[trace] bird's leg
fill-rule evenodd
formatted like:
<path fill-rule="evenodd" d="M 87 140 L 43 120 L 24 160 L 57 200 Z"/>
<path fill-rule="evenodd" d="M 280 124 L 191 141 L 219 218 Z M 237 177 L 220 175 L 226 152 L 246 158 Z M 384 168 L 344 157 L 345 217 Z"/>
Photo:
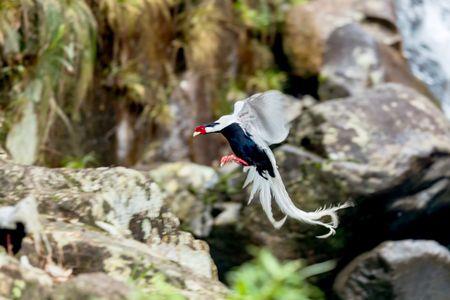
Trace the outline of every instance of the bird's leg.
<path fill-rule="evenodd" d="M 220 165 L 221 167 L 226 164 L 232 161 L 233 161 L 241 165 L 245 166 L 249 166 L 249 164 L 245 161 L 242 159 L 238 157 L 233 154 L 225 156 L 223 156 L 220 161 Z"/>

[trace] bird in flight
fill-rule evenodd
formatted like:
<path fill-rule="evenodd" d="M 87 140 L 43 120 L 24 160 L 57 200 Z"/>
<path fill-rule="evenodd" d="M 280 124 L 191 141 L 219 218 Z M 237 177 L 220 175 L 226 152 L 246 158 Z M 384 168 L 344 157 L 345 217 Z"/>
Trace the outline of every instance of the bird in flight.
<path fill-rule="evenodd" d="M 252 182 L 252 187 L 248 203 L 250 203 L 257 192 L 263 209 L 273 226 L 278 229 L 283 225 L 288 217 L 295 219 L 308 224 L 325 226 L 329 231 L 317 238 L 325 238 L 333 235 L 338 224 L 337 210 L 348 207 L 350 203 L 345 203 L 335 207 L 322 208 L 312 212 L 303 211 L 295 206 L 287 192 L 277 167 L 274 155 L 269 146 L 275 144 L 279 144 L 287 138 L 290 127 L 290 121 L 287 116 L 285 96 L 281 92 L 275 91 L 268 91 L 263 93 L 255 94 L 248 98 L 235 103 L 233 113 L 229 115 L 224 115 L 214 122 L 206 125 L 197 126 L 194 131 L 193 136 L 203 135 L 211 133 L 222 133 L 228 141 L 234 154 L 228 155 L 221 158 L 221 166 L 230 162 L 235 162 L 243 166 L 247 176 L 244 184 L 244 188 Z M 272 211 L 272 198 L 276 202 L 280 209 L 285 215 L 281 220 L 275 220 Z M 328 222 L 322 220 L 326 217 L 330 218 Z"/>

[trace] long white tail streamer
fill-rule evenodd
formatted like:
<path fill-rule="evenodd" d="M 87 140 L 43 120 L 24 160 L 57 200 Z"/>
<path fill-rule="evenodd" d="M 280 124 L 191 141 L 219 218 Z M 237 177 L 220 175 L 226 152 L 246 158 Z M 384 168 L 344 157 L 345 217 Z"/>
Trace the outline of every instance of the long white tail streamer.
<path fill-rule="evenodd" d="M 266 173 L 265 175 L 267 179 L 263 178 L 257 171 L 256 166 L 244 167 L 244 171 L 248 173 L 244 184 L 244 188 L 252 182 L 252 187 L 248 203 L 250 203 L 256 194 L 259 193 L 259 198 L 263 209 L 273 226 L 278 229 L 283 225 L 288 216 L 302 222 L 313 225 L 318 225 L 326 227 L 329 232 L 316 238 L 326 238 L 334 234 L 338 224 L 338 217 L 335 211 L 352 206 L 352 203 L 348 202 L 337 206 L 328 208 L 324 207 L 312 212 L 307 212 L 300 209 L 295 206 L 288 194 L 282 180 L 274 161 L 273 153 L 266 150 L 271 160 L 274 167 L 275 178 Z M 271 204 L 273 198 L 280 209 L 286 216 L 278 221 L 274 220 Z M 328 222 L 319 221 L 324 217 L 328 217 L 332 220 Z"/>

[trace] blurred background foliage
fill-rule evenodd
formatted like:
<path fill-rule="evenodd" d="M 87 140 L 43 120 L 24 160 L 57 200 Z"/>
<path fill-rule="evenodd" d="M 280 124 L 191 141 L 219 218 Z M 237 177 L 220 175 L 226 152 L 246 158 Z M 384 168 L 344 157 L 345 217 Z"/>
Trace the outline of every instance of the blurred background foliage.
<path fill-rule="evenodd" d="M 284 89 L 288 76 L 275 60 L 277 36 L 282 26 L 284 13 L 292 5 L 304 1 L 286 0 L 241 0 L 235 1 L 201 0 L 184 1 L 174 0 L 81 0 L 25 0 L 15 1 L 7 0 L 0 3 L 0 96 L 4 122 L 1 131 L 1 142 L 17 161 L 28 164 L 34 163 L 53 166 L 67 165 L 67 157 L 81 157 L 94 153 L 98 165 L 116 164 L 131 165 L 141 162 L 143 156 L 147 162 L 158 159 L 168 161 L 187 157 L 204 163 L 211 161 L 210 149 L 204 145 L 192 146 L 199 149 L 176 155 L 169 151 L 159 151 L 162 138 L 176 134 L 173 138 L 188 143 L 180 127 L 189 125 L 180 118 L 197 117 L 191 124 L 213 118 L 231 110 L 232 102 L 251 93 L 271 89 Z"/>

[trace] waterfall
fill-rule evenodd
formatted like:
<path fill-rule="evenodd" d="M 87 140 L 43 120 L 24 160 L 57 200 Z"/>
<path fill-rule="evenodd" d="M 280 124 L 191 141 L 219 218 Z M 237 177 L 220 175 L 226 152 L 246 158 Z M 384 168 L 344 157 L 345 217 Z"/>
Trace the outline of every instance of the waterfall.
<path fill-rule="evenodd" d="M 450 118 L 450 0 L 395 0 L 398 27 L 403 39 L 403 48 L 404 54 L 408 60 L 412 71 L 414 75 L 424 82 L 432 93 L 440 102 L 443 110 L 447 117 Z"/>

